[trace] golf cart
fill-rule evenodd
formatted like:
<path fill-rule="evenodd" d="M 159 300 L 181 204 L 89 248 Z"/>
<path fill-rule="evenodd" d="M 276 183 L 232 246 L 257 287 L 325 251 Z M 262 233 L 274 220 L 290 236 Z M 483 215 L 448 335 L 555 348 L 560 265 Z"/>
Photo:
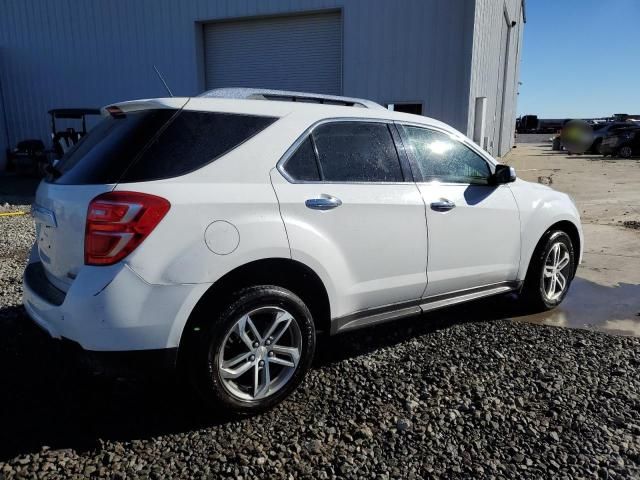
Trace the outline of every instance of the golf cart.
<path fill-rule="evenodd" d="M 86 116 L 91 115 L 100 115 L 100 110 L 91 108 L 67 108 L 65 109 L 53 109 L 48 112 L 51 117 L 51 135 L 53 147 L 54 158 L 59 159 L 87 133 L 86 120 Z M 81 129 L 77 130 L 72 127 L 68 127 L 63 130 L 57 130 L 56 124 L 56 120 L 81 120 Z"/>
<path fill-rule="evenodd" d="M 7 149 L 8 170 L 21 174 L 43 176 L 46 172 L 46 167 L 58 160 L 87 133 L 87 126 L 86 115 L 100 115 L 100 109 L 84 108 L 68 108 L 66 109 L 53 109 L 48 111 L 51 118 L 51 133 L 52 145 L 51 149 L 46 149 L 44 143 L 39 139 L 27 139 L 19 141 L 14 149 Z M 80 121 L 79 129 L 69 127 L 59 130 L 60 120 L 71 120 Z"/>

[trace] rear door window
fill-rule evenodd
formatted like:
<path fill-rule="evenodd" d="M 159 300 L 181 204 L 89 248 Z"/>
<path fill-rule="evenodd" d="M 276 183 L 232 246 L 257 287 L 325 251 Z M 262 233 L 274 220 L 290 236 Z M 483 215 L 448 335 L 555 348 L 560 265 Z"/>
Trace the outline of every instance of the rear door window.
<path fill-rule="evenodd" d="M 95 184 L 137 182 L 155 180 L 183 175 L 202 167 L 219 158 L 255 135 L 274 122 L 277 118 L 236 114 L 165 109 L 136 111 L 107 117 L 66 154 L 56 167 L 61 174 L 54 182 L 60 184 Z"/>
<path fill-rule="evenodd" d="M 404 181 L 399 159 L 391 133 L 386 123 L 372 122 L 334 122 L 321 125 L 314 130 L 312 134 L 317 150 L 321 177 L 324 182 L 400 182 Z"/>

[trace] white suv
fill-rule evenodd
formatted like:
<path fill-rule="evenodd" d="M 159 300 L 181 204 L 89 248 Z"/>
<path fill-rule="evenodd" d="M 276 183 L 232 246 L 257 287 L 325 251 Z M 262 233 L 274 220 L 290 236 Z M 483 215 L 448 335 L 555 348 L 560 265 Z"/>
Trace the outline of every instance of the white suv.
<path fill-rule="evenodd" d="M 445 124 L 425 117 L 393 112 L 365 100 L 264 90 L 222 89 L 191 98 L 163 98 L 120 103 L 103 108 L 104 119 L 55 166 L 38 188 L 33 212 L 38 232 L 24 277 L 24 305 L 31 318 L 55 338 L 74 343 L 95 358 L 113 357 L 115 351 L 162 359 L 188 373 L 207 401 L 242 413 L 269 408 L 289 394 L 303 378 L 312 360 L 317 330 L 333 334 L 495 294 L 516 291 L 539 308 L 551 308 L 563 301 L 581 257 L 583 241 L 578 211 L 567 195 L 516 178 L 513 168 L 500 164 L 466 137 Z"/>

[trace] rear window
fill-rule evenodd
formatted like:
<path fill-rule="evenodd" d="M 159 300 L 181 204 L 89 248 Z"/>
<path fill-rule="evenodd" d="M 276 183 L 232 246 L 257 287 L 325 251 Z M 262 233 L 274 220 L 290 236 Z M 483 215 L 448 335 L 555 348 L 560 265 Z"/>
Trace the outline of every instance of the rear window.
<path fill-rule="evenodd" d="M 274 122 L 277 118 L 248 115 L 164 109 L 146 110 L 107 117 L 66 154 L 56 167 L 61 174 L 54 182 L 60 184 L 86 184 L 123 183 L 155 180 L 183 175 L 202 167 L 227 153 L 258 133 Z"/>

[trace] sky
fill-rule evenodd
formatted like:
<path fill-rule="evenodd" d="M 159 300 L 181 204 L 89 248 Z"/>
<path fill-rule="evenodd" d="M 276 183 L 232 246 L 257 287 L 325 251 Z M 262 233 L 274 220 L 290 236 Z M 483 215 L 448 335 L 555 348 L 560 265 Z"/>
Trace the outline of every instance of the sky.
<path fill-rule="evenodd" d="M 623 113 L 640 114 L 640 0 L 526 0 L 526 22 L 520 69 L 520 81 L 518 101 L 518 115 L 534 114 L 541 118 L 588 118 Z"/>

